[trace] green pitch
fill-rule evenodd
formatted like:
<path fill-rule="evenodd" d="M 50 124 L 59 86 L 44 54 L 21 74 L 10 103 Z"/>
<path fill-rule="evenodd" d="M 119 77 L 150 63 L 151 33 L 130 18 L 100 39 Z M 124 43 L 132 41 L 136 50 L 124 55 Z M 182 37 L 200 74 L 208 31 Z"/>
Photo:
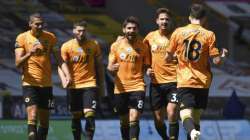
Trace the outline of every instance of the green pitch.
<path fill-rule="evenodd" d="M 22 120 L 0 120 L 0 139 L 3 140 L 26 140 L 27 138 L 27 128 L 26 121 Z M 71 127 L 70 129 L 71 123 L 69 120 L 54 120 L 50 121 L 50 128 L 48 136 L 48 140 L 72 140 L 73 138 L 71 132 Z"/>

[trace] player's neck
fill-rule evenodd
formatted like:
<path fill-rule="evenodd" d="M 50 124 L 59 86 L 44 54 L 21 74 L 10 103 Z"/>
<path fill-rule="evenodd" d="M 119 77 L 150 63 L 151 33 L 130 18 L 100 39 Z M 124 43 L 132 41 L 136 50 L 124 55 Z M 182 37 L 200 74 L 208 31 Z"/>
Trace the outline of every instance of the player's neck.
<path fill-rule="evenodd" d="M 76 42 L 80 45 L 78 46 L 82 46 L 86 41 L 86 38 L 80 40 L 80 39 L 75 38 Z"/>
<path fill-rule="evenodd" d="M 38 38 L 41 36 L 42 32 L 36 32 L 32 30 L 30 30 L 30 34 L 35 37 Z"/>
<path fill-rule="evenodd" d="M 169 34 L 170 33 L 166 30 L 163 30 L 159 29 L 159 34 L 162 36 L 166 36 L 166 38 Z"/>
<path fill-rule="evenodd" d="M 190 23 L 196 25 L 201 25 L 201 21 L 197 19 L 192 19 L 191 18 Z"/>
<path fill-rule="evenodd" d="M 132 45 L 136 42 L 137 38 L 130 39 L 126 38 L 126 42 Z"/>

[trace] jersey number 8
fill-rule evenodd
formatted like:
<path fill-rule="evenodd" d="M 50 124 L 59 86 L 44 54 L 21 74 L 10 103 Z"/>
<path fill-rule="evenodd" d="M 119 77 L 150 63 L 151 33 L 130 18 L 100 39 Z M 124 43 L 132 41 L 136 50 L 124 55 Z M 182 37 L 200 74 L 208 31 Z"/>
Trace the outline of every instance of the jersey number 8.
<path fill-rule="evenodd" d="M 201 43 L 198 41 L 194 39 L 192 40 L 188 40 L 186 39 L 182 42 L 184 42 L 185 48 L 185 58 L 191 61 L 198 61 L 200 57 L 200 52 L 199 52 L 202 47 Z"/>

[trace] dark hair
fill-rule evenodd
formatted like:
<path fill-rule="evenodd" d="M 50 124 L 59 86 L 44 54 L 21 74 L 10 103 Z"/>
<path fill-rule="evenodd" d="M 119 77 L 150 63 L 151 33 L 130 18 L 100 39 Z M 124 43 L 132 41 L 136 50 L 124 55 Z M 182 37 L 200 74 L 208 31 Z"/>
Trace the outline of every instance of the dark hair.
<path fill-rule="evenodd" d="M 75 27 L 80 26 L 86 27 L 87 26 L 87 22 L 84 20 L 80 20 L 82 21 L 78 21 L 73 24 L 73 28 L 77 28 Z"/>
<path fill-rule="evenodd" d="M 201 4 L 199 4 L 195 3 L 197 4 L 192 4 L 190 8 L 190 16 L 196 19 L 200 19 L 206 16 L 206 11 L 203 5 Z"/>
<path fill-rule="evenodd" d="M 123 23 L 123 28 L 126 27 L 127 24 L 129 23 L 133 23 L 137 25 L 138 28 L 139 26 L 139 22 L 138 18 L 133 16 L 130 16 L 126 18 Z"/>
<path fill-rule="evenodd" d="M 29 18 L 29 22 L 33 21 L 34 17 L 35 18 L 43 19 L 40 13 L 34 13 L 30 15 Z"/>
<path fill-rule="evenodd" d="M 156 11 L 155 17 L 158 18 L 161 13 L 165 13 L 170 17 L 172 17 L 172 14 L 168 8 L 162 7 L 163 8 L 158 8 Z"/>

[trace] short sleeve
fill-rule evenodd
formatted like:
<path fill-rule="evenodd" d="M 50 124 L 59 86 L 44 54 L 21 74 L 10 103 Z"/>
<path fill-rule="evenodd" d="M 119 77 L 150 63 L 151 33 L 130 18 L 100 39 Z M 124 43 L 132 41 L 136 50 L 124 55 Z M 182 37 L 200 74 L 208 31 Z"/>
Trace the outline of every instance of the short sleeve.
<path fill-rule="evenodd" d="M 174 54 L 177 48 L 178 43 L 177 36 L 177 31 L 178 30 L 174 31 L 170 38 L 169 45 L 168 49 L 167 47 L 167 52 L 173 53 Z"/>
<path fill-rule="evenodd" d="M 144 60 L 144 65 L 151 65 L 151 55 L 149 47 L 147 44 L 144 44 L 145 51 Z"/>
<path fill-rule="evenodd" d="M 24 49 L 25 43 L 25 38 L 24 34 L 21 34 L 17 36 L 15 44 L 15 49 Z"/>
<path fill-rule="evenodd" d="M 69 57 L 68 53 L 67 49 L 68 50 L 66 45 L 64 43 L 61 48 L 61 56 L 64 62 L 65 61 L 69 61 Z"/>
<path fill-rule="evenodd" d="M 109 57 L 109 63 L 115 63 L 117 61 L 116 57 L 115 53 L 116 55 L 116 49 L 117 49 L 115 44 L 112 44 L 110 48 Z"/>
<path fill-rule="evenodd" d="M 96 47 L 95 55 L 96 57 L 101 56 L 101 47 L 97 41 L 95 41 Z"/>

